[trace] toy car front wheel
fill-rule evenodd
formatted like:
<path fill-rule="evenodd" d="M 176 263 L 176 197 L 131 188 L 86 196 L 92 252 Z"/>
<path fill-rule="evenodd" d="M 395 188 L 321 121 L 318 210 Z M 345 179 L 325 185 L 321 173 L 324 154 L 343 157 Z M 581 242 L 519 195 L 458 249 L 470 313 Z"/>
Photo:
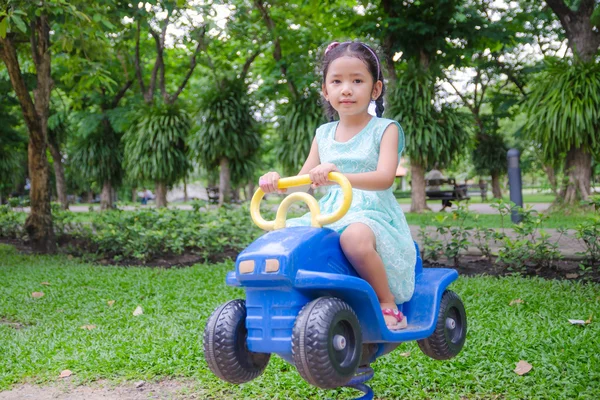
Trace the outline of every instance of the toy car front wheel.
<path fill-rule="evenodd" d="M 245 325 L 246 313 L 245 300 L 237 299 L 223 304 L 214 311 L 209 318 L 204 331 L 204 348 L 205 358 L 211 371 L 220 378 L 231 383 L 238 384 L 250 381 L 261 375 L 270 360 L 270 354 L 252 352 L 248 350 L 246 341 L 247 337 L 247 330 Z"/>
<path fill-rule="evenodd" d="M 326 389 L 336 388 L 345 384 L 354 376 L 361 359 L 362 347 L 362 334 L 358 319 L 352 308 L 346 302 L 334 297 L 320 297 L 304 306 L 297 317 L 292 334 L 292 353 L 295 366 L 302 377 L 309 383 L 315 386 Z"/>
<path fill-rule="evenodd" d="M 449 359 L 457 355 L 461 350 L 465 342 L 467 329 L 467 321 L 465 309 L 462 301 L 458 295 L 450 290 L 444 292 L 441 300 L 436 327 L 432 335 L 425 339 L 417 341 L 420 348 L 426 355 L 434 359 L 441 360 Z"/>

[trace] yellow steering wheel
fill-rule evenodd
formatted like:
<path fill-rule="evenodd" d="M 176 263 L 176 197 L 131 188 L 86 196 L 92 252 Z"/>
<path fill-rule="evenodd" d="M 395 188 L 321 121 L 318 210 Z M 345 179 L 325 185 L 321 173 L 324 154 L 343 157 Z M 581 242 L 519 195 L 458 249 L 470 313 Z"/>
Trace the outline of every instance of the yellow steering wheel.
<path fill-rule="evenodd" d="M 350 207 L 352 200 L 352 188 L 350 183 L 344 175 L 338 172 L 332 172 L 328 174 L 328 179 L 337 183 L 341 186 L 343 194 L 343 201 L 341 207 L 333 213 L 328 215 L 321 215 L 317 200 L 312 196 L 307 193 L 301 192 L 293 193 L 284 198 L 279 207 L 274 221 L 267 221 L 262 218 L 260 214 L 260 203 L 265 194 L 263 190 L 259 188 L 255 193 L 252 198 L 250 206 L 250 211 L 253 222 L 259 227 L 264 230 L 272 230 L 285 228 L 287 212 L 291 204 L 296 201 L 301 200 L 307 204 L 311 213 L 311 225 L 314 227 L 321 227 L 339 220 L 344 216 Z M 283 178 L 278 181 L 278 188 L 283 189 L 311 184 L 312 183 L 308 174 L 291 177 Z"/>

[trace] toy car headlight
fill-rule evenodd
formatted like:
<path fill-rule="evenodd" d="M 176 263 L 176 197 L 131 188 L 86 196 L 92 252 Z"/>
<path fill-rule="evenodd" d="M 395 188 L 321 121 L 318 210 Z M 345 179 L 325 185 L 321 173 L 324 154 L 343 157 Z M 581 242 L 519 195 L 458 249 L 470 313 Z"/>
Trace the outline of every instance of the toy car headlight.
<path fill-rule="evenodd" d="M 265 272 L 270 273 L 278 272 L 280 267 L 280 264 L 278 259 L 267 259 L 265 263 Z"/>
<path fill-rule="evenodd" d="M 240 274 L 248 274 L 253 272 L 255 267 L 255 261 L 253 260 L 244 260 L 239 263 L 239 270 Z"/>

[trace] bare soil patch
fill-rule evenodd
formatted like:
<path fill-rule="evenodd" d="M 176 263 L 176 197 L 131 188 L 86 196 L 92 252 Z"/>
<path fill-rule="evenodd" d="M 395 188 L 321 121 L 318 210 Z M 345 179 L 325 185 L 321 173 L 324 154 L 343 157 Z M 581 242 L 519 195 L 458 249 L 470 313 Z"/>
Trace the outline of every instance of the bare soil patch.
<path fill-rule="evenodd" d="M 102 380 L 83 385 L 79 385 L 68 379 L 51 385 L 41 386 L 30 384 L 25 384 L 8 391 L 0 392 L 0 400 L 22 400 L 26 399 L 45 400 L 105 400 L 109 399 L 122 400 L 150 400 L 175 399 L 179 400 L 215 398 L 210 393 L 196 384 L 194 380 L 164 380 L 156 382 L 124 382 L 117 384 Z"/>

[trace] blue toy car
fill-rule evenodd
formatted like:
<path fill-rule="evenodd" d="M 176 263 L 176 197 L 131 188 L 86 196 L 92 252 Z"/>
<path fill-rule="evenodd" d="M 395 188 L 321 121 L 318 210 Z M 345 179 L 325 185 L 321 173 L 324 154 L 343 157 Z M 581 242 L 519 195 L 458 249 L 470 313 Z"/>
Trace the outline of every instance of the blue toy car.
<path fill-rule="evenodd" d="M 294 200 L 301 199 L 309 203 L 314 225 L 330 223 L 344 215 L 351 203 L 352 189 L 343 174 L 331 173 L 329 178 L 341 184 L 346 200 L 335 215 L 319 216 L 317 201 L 306 193 L 295 193 L 285 198 L 273 223 L 261 219 L 258 209 L 264 193 L 259 189 L 252 199 L 251 210 L 255 223 L 266 229 L 277 229 L 263 235 L 238 255 L 235 271 L 229 272 L 226 279 L 227 285 L 244 287 L 247 300 L 232 300 L 218 307 L 209 318 L 204 331 L 204 351 L 209 368 L 223 380 L 237 384 L 249 381 L 259 376 L 265 369 L 273 352 L 295 366 L 302 377 L 310 384 L 327 389 L 350 385 L 365 392 L 365 400 L 373 397 L 372 391 L 362 383 L 374 376 L 370 364 L 379 357 L 395 349 L 400 343 L 415 340 L 426 355 L 439 360 L 452 358 L 460 352 L 465 341 L 467 324 L 465 308 L 459 296 L 446 288 L 459 276 L 455 270 L 440 268 L 423 269 L 420 256 L 415 266 L 416 284 L 413 298 L 398 307 L 407 316 L 408 328 L 391 332 L 386 326 L 375 292 L 367 282 L 359 277 L 341 250 L 338 233 L 327 228 L 315 227 L 298 227 L 284 228 L 287 209 Z M 279 187 L 283 188 L 311 183 L 306 175 L 280 180 Z"/>

